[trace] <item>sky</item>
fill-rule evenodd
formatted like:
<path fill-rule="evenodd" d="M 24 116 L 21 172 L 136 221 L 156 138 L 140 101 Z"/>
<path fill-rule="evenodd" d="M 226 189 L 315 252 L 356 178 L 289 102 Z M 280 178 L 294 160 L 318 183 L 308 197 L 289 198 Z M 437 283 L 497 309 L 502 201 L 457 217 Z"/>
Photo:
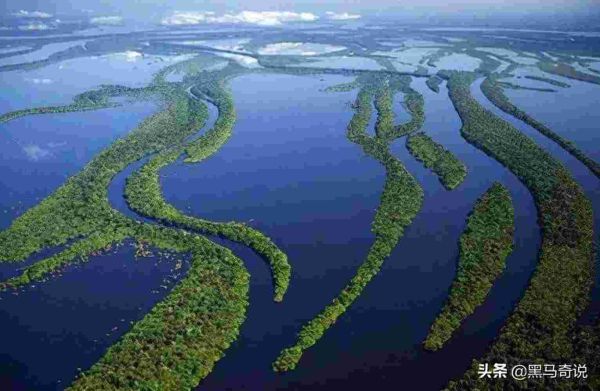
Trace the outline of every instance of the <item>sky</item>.
<path fill-rule="evenodd" d="M 456 1 L 440 0 L 331 0 L 327 1 L 311 0 L 271 0 L 249 1 L 213 0 L 208 1 L 198 0 L 24 0 L 3 0 L 0 5 L 0 13 L 7 15 L 21 10 L 30 11 L 41 11 L 53 14 L 88 14 L 94 16 L 120 16 L 126 19 L 137 19 L 149 21 L 158 21 L 175 12 L 202 12 L 211 11 L 219 15 L 244 11 L 283 11 L 308 12 L 319 16 L 328 11 L 340 14 L 387 17 L 395 16 L 408 18 L 416 16 L 423 17 L 458 17 L 471 18 L 495 16 L 503 17 L 507 16 L 542 15 L 557 17 L 578 14 L 588 15 L 592 14 L 600 15 L 600 0 L 460 0 Z"/>

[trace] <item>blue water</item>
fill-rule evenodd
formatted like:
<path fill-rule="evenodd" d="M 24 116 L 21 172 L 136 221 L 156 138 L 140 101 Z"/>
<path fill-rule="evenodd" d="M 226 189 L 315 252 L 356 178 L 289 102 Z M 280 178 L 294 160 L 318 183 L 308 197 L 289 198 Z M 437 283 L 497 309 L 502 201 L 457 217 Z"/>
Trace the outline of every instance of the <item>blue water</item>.
<path fill-rule="evenodd" d="M 177 254 L 166 256 L 155 249 L 150 257 L 134 259 L 135 249 L 128 240 L 124 245 L 118 246 L 104 254 L 91 257 L 88 263 L 66 267 L 60 275 L 17 292 L 0 292 L 0 320 L 3 331 L 0 336 L 0 390 L 53 390 L 63 389 L 69 385 L 80 369 L 84 370 L 96 362 L 103 355 L 106 348 L 116 342 L 130 327 L 130 322 L 137 322 L 160 300 L 164 297 L 181 277 L 185 275 L 189 265 L 187 256 Z M 173 270 L 176 260 L 183 260 L 181 270 Z"/>
<path fill-rule="evenodd" d="M 548 126 L 557 133 L 574 143 L 579 148 L 596 161 L 600 161 L 600 134 L 599 130 L 600 118 L 600 112 L 597 108 L 597 104 L 600 100 L 600 85 L 551 76 L 556 79 L 570 84 L 571 88 L 559 88 L 548 85 L 544 86 L 556 89 L 556 93 L 547 93 L 531 91 L 506 89 L 506 94 L 511 100 L 516 105 L 534 118 Z M 549 107 L 558 107 L 561 109 L 548 110 Z"/>
<path fill-rule="evenodd" d="M 142 87 L 150 83 L 155 73 L 163 67 L 190 57 L 188 56 L 150 56 L 135 52 L 120 52 L 105 55 L 76 58 L 55 63 L 37 69 L 25 71 L 20 70 L 5 72 L 0 72 L 0 114 L 15 110 L 33 107 L 55 105 L 63 105 L 71 103 L 74 96 L 85 91 L 98 88 L 102 85 L 109 84 L 125 85 L 131 87 Z"/>
<path fill-rule="evenodd" d="M 453 151 L 469 168 L 469 177 L 456 191 L 448 192 L 440 184 L 437 178 L 409 155 L 401 139 L 391 148 L 424 188 L 425 196 L 423 207 L 380 272 L 350 309 L 316 346 L 307 351 L 296 373 L 280 376 L 264 389 L 274 389 L 273 384 L 291 386 L 295 389 L 328 389 L 350 385 L 355 389 L 392 390 L 403 384 L 419 384 L 420 390 L 441 389 L 450 379 L 461 375 L 470 366 L 471 360 L 484 352 L 520 295 L 532 271 L 539 245 L 539 232 L 535 222 L 535 208 L 531 197 L 523 186 L 506 170 L 466 143 L 459 135 L 460 123 L 444 89 L 438 94 L 429 91 L 423 79 L 418 79 L 412 85 L 426 97 L 426 122 L 424 128 L 434 139 Z M 421 346 L 430 325 L 441 309 L 455 273 L 458 253 L 458 239 L 464 228 L 464 222 L 475 201 L 495 180 L 500 180 L 509 188 L 515 200 L 517 224 L 515 250 L 507 262 L 507 271 L 498 281 L 485 304 L 470 317 L 445 348 L 435 353 L 424 352 Z"/>
<path fill-rule="evenodd" d="M 444 191 L 437 178 L 407 154 L 403 140 L 394 143 L 393 150 L 423 185 L 426 193 L 424 206 L 380 274 L 351 308 L 316 346 L 307 351 L 297 371 L 276 375 L 269 367 L 282 347 L 291 343 L 300 326 L 313 316 L 339 292 L 365 257 L 373 237 L 368 230 L 382 188 L 383 169 L 347 140 L 344 134 L 351 112 L 344 102 L 352 100 L 355 92 L 343 94 L 319 93 L 317 78 L 255 75 L 233 79 L 232 85 L 238 117 L 233 137 L 215 156 L 197 166 L 179 164 L 164 169 L 161 176 L 165 197 L 179 208 L 208 219 L 248 221 L 274 239 L 289 256 L 293 267 L 293 277 L 289 292 L 282 304 L 273 304 L 269 271 L 263 261 L 249 250 L 236 246 L 232 247 L 245 261 L 252 275 L 251 306 L 240 338 L 201 385 L 200 389 L 274 389 L 280 387 L 294 387 L 300 389 L 327 389 L 337 379 L 388 389 L 402 378 L 407 381 L 420 381 L 433 363 L 445 366 L 436 376 L 428 375 L 423 389 L 441 388 L 451 377 L 460 375 L 485 348 L 520 295 L 534 266 L 539 242 L 535 208 L 528 192 L 508 171 L 465 142 L 459 135 L 460 123 L 444 89 L 439 95 L 429 92 L 422 78 L 412 85 L 426 97 L 427 121 L 424 127 L 435 139 L 454 151 L 470 168 L 470 176 L 458 191 Z M 449 347 L 433 356 L 422 351 L 421 344 L 431 323 L 441 308 L 455 273 L 458 250 L 458 239 L 474 202 L 496 179 L 508 185 L 516 201 L 517 228 L 515 250 L 508 262 L 507 271 L 492 292 L 488 301 L 465 324 Z M 394 102 L 397 123 L 409 120 L 399 93 Z M 364 199 L 353 201 L 355 193 Z M 299 203 L 309 206 L 298 210 Z"/>
<path fill-rule="evenodd" d="M 246 221 L 268 235 L 288 254 L 293 270 L 290 288 L 283 303 L 275 304 L 272 300 L 272 284 L 268 268 L 264 262 L 249 250 L 236 247 L 252 274 L 251 301 L 247 320 L 242 327 L 241 337 L 202 385 L 204 389 L 223 389 L 228 386 L 244 384 L 249 389 L 261 389 L 276 378 L 270 368 L 271 362 L 303 323 L 315 314 L 337 294 L 351 276 L 366 254 L 373 237 L 369 230 L 384 179 L 384 172 L 378 163 L 363 155 L 361 149 L 347 140 L 345 134 L 352 112 L 348 103 L 355 99 L 356 91 L 344 93 L 329 93 L 320 91 L 326 86 L 352 80 L 340 77 L 307 77 L 272 75 L 249 75 L 234 79 L 231 83 L 238 118 L 232 138 L 216 155 L 197 165 L 177 164 L 162 170 L 161 179 L 166 199 L 180 209 L 211 220 L 225 221 L 229 220 Z"/>
<path fill-rule="evenodd" d="M 148 223 L 156 223 L 153 219 L 148 218 L 139 214 L 130 208 L 125 197 L 125 191 L 127 180 L 133 173 L 137 171 L 155 155 L 149 155 L 131 164 L 114 176 L 109 185 L 108 190 L 109 201 L 112 207 L 131 219 Z M 203 134 L 207 131 L 212 128 L 218 116 L 218 109 L 213 104 L 206 102 L 208 109 L 208 117 L 204 125 L 197 133 L 192 135 L 189 140 L 195 139 Z M 178 161 L 181 165 L 183 156 Z"/>
<path fill-rule="evenodd" d="M 23 117 L 0 125 L 0 222 L 0 229 L 6 228 L 13 219 L 37 203 L 65 182 L 66 178 L 76 173 L 94 156 L 113 141 L 136 127 L 141 120 L 153 113 L 157 107 L 155 103 L 141 102 L 120 107 L 93 111 L 43 115 Z"/>
<path fill-rule="evenodd" d="M 592 202 L 595 213 L 596 226 L 598 226 L 600 209 L 600 181 L 590 172 L 588 168 L 553 141 L 523 122 L 503 112 L 497 108 L 485 97 L 480 88 L 481 79 L 472 85 L 471 92 L 476 99 L 488 110 L 510 123 L 527 136 L 536 142 L 536 144 L 549 153 L 566 167 L 576 181 L 580 184 L 586 195 Z M 537 119 L 541 121 L 547 121 L 558 118 L 556 112 L 561 112 L 561 110 L 548 110 L 544 112 L 538 111 L 537 115 L 531 114 Z M 581 117 L 585 109 L 582 109 L 577 115 L 567 110 L 561 115 L 571 117 L 574 123 L 586 124 L 586 120 L 587 116 Z M 590 140 L 582 145 L 588 145 L 597 152 L 599 148 L 598 144 L 594 149 L 595 140 L 592 136 Z M 566 129 L 556 126 L 552 129 L 559 132 Z M 566 106 L 571 106 L 571 103 L 565 103 L 561 102 L 561 107 Z M 514 101 L 520 108 L 523 101 Z M 588 128 L 593 127 L 595 125 L 587 123 Z M 580 132 L 585 134 L 585 126 Z M 585 113 L 594 112 L 590 109 Z M 534 91 L 535 97 L 539 97 Z M 534 102 L 537 99 L 529 99 Z M 590 116 L 596 115 L 591 113 Z"/>

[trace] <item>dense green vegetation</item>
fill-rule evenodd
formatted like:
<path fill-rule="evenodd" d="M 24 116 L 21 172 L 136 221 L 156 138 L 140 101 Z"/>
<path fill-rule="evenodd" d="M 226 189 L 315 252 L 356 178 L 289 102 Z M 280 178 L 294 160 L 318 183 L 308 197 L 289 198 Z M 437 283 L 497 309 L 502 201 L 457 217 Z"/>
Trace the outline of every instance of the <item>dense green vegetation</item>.
<path fill-rule="evenodd" d="M 281 300 L 288 284 L 290 271 L 286 256 L 265 236 L 244 224 L 232 223 L 217 224 L 187 217 L 162 202 L 157 175 L 159 168 L 184 153 L 185 143 L 207 120 L 207 110 L 204 104 L 190 97 L 182 87 L 163 84 L 156 90 L 168 105 L 163 110 L 145 120 L 131 133 L 100 153 L 77 174 L 39 204 L 14 220 L 10 227 L 0 233 L 0 261 L 18 261 L 43 248 L 61 246 L 66 247 L 56 254 L 25 268 L 20 275 L 0 283 L 0 290 L 13 289 L 43 279 L 70 263 L 85 261 L 90 256 L 96 255 L 129 238 L 153 246 L 192 254 L 193 262 L 188 276 L 175 287 L 173 291 L 115 345 L 109 349 L 103 358 L 73 383 L 73 389 L 191 389 L 210 372 L 214 364 L 237 336 L 247 305 L 248 276 L 241 262 L 231 252 L 181 228 L 215 234 L 246 243 L 274 264 L 275 300 Z M 163 225 L 176 226 L 179 230 L 134 221 L 113 210 L 108 201 L 108 185 L 114 176 L 130 164 L 150 154 L 156 155 L 138 177 L 143 190 L 154 191 L 131 198 L 141 202 L 149 201 L 146 211 L 154 208 L 166 214 L 158 217 Z M 222 116 L 215 126 L 221 132 L 231 132 L 233 107 L 229 95 L 222 89 L 211 90 L 221 85 L 212 80 L 202 85 L 202 92 L 216 102 Z M 201 138 L 190 142 L 192 156 L 197 159 L 217 148 L 206 140 L 219 140 L 214 129 Z M 92 102 L 102 100 L 107 93 L 121 94 L 120 87 L 107 87 L 104 91 L 82 94 Z"/>
<path fill-rule="evenodd" d="M 377 91 L 375 95 L 374 106 L 377 112 L 377 117 L 375 125 L 375 131 L 376 137 L 383 140 L 394 137 L 393 133 L 395 129 L 394 122 L 394 117 L 392 105 L 393 105 L 393 95 L 390 88 L 382 88 Z"/>
<path fill-rule="evenodd" d="M 235 121 L 235 113 L 232 96 L 220 84 L 225 81 L 213 81 L 209 87 L 202 89 L 196 86 L 190 91 L 197 96 L 206 95 L 215 104 L 219 111 L 219 115 L 213 128 L 209 130 L 206 134 L 195 142 L 189 144 L 186 148 L 187 157 L 185 162 L 198 162 L 215 153 L 230 137 Z M 210 90 L 210 94 L 206 93 Z"/>
<path fill-rule="evenodd" d="M 457 273 L 450 290 L 449 298 L 443 309 L 434 322 L 424 343 L 425 349 L 436 350 L 442 347 L 459 327 L 464 319 L 473 313 L 484 301 L 495 281 L 505 268 L 505 262 L 512 249 L 514 226 L 514 211 L 510 194 L 507 189 L 496 182 L 477 202 L 467 222 L 467 226 L 460 239 L 460 253 Z"/>
<path fill-rule="evenodd" d="M 501 56 L 492 56 L 488 53 L 477 50 L 473 48 L 468 44 L 464 47 L 462 49 L 466 55 L 477 58 L 482 61 L 476 71 L 478 73 L 486 75 L 489 75 L 495 72 L 502 64 L 498 59 L 509 63 L 510 64 L 508 68 L 501 73 L 504 74 L 508 74 L 519 64 L 517 64 L 509 58 Z M 441 77 L 443 75 L 437 74 Z"/>
<path fill-rule="evenodd" d="M 242 223 L 231 222 L 223 223 L 217 223 L 187 216 L 165 201 L 161 193 L 159 178 L 160 169 L 174 162 L 187 150 L 188 156 L 187 161 L 198 162 L 215 153 L 230 136 L 235 119 L 235 114 L 231 95 L 221 83 L 214 83 L 200 83 L 201 87 L 196 87 L 192 91 L 207 97 L 216 105 L 219 111 L 219 116 L 213 128 L 200 137 L 187 145 L 176 146 L 154 157 L 136 173 L 128 179 L 125 194 L 131 208 L 137 212 L 148 217 L 156 219 L 165 224 L 174 224 L 181 228 L 208 234 L 221 236 L 228 239 L 246 244 L 262 256 L 270 263 L 274 281 L 276 301 L 281 301 L 288 287 L 291 271 L 286 255 L 265 235 Z"/>
<path fill-rule="evenodd" d="M 532 87 L 524 86 L 504 81 L 497 81 L 496 84 L 501 87 L 510 89 L 519 90 L 525 90 L 541 92 L 557 92 L 557 90 L 549 88 Z"/>
<path fill-rule="evenodd" d="M 198 103 L 190 99 L 184 94 L 173 94 L 174 101 L 164 110 L 147 119 L 126 137 L 118 140 L 91 160 L 80 173 L 72 177 L 47 198 L 14 220 L 10 227 L 0 233 L 0 261 L 13 261 L 22 259 L 45 247 L 61 245 L 72 239 L 86 237 L 97 232 L 103 232 L 112 226 L 115 230 L 128 225 L 127 219 L 111 208 L 107 198 L 107 188 L 113 176 L 128 165 L 150 153 L 156 152 L 182 140 L 193 133 L 205 120 Z"/>
<path fill-rule="evenodd" d="M 529 75 L 525 75 L 524 78 L 533 80 L 547 83 L 552 85 L 555 86 L 563 88 L 567 88 L 572 87 L 568 84 L 554 79 L 544 77 Z"/>
<path fill-rule="evenodd" d="M 428 168 L 435 172 L 446 189 L 451 190 L 459 186 L 464 180 L 467 174 L 467 167 L 449 151 L 439 144 L 435 142 L 428 136 L 424 133 L 419 133 L 407 137 L 407 146 L 411 154 Z"/>
<path fill-rule="evenodd" d="M 351 91 L 360 87 L 360 85 L 357 80 L 353 80 L 355 81 L 344 83 L 342 83 L 326 87 L 325 90 L 327 92 L 347 92 Z"/>
<path fill-rule="evenodd" d="M 600 178 L 600 165 L 586 155 L 581 150 L 577 148 L 575 144 L 565 139 L 543 124 L 533 118 L 513 104 L 498 85 L 495 78 L 487 77 L 481 85 L 481 90 L 492 103 L 503 111 L 521 120 L 554 141 L 589 168 L 596 176 Z"/>
<path fill-rule="evenodd" d="M 433 76 L 431 76 L 426 80 L 426 84 L 430 90 L 434 92 L 439 93 L 440 89 L 440 86 L 443 81 L 444 80 L 434 74 Z"/>
<path fill-rule="evenodd" d="M 503 362 L 511 366 L 517 364 L 562 362 L 571 362 L 573 348 L 570 335 L 579 316 L 587 304 L 592 279 L 593 263 L 593 219 L 591 205 L 580 187 L 561 164 L 512 126 L 484 109 L 470 94 L 470 85 L 476 76 L 468 73 L 452 73 L 448 84 L 451 98 L 463 122 L 462 134 L 471 143 L 504 164 L 523 181 L 533 194 L 538 210 L 543 237 L 539 263 L 521 300 L 504 325 L 497 339 L 486 354 L 473 362 L 473 366 L 462 379 L 450 383 L 449 390 L 489 389 L 492 384 L 478 378 L 476 371 L 479 363 Z M 517 387 L 514 380 L 509 379 L 496 382 L 497 387 Z M 518 384 L 520 388 L 539 383 L 544 379 L 529 379 Z"/>
<path fill-rule="evenodd" d="M 84 260 L 90 256 L 130 237 L 157 247 L 192 253 L 194 261 L 189 276 L 180 283 L 166 299 L 159 304 L 112 348 L 106 354 L 100 361 L 74 383 L 74 389 L 188 389 L 194 387 L 210 370 L 236 336 L 244 316 L 247 303 L 248 277 L 239 260 L 228 251 L 203 238 L 181 231 L 136 222 L 121 215 L 110 207 L 107 198 L 107 187 L 113 176 L 131 163 L 149 153 L 159 151 L 173 144 L 180 143 L 204 123 L 206 112 L 199 104 L 185 95 L 172 92 L 171 97 L 175 99 L 167 108 L 146 120 L 128 136 L 119 140 L 92 160 L 83 170 L 38 205 L 17 218 L 8 229 L 0 233 L 0 259 L 4 261 L 19 260 L 44 247 L 58 245 L 77 239 L 74 243 L 55 255 L 26 268 L 21 275 L 2 283 L 1 289 L 14 288 L 41 279 L 68 263 Z"/>
<path fill-rule="evenodd" d="M 132 88 L 123 86 L 107 85 L 95 90 L 85 92 L 74 97 L 73 101 L 70 105 L 40 107 L 13 111 L 0 115 L 0 124 L 17 118 L 29 115 L 46 114 L 93 110 L 119 106 L 119 103 L 111 102 L 110 98 L 124 96 L 138 99 L 147 98 L 155 95 L 160 91 L 154 87 L 138 88 Z"/>
<path fill-rule="evenodd" d="M 572 66 L 564 63 L 554 63 L 543 61 L 539 61 L 538 66 L 542 71 L 572 79 L 596 84 L 600 84 L 600 76 L 597 76 L 582 72 L 579 71 Z"/>
<path fill-rule="evenodd" d="M 396 139 L 414 132 L 418 130 L 422 127 L 425 120 L 424 103 L 424 99 L 422 95 L 416 91 L 409 87 L 409 82 L 410 78 L 406 76 L 396 78 L 392 78 L 389 83 L 389 87 L 392 93 L 378 93 L 375 102 L 378 112 L 384 111 L 388 113 L 392 114 L 392 98 L 394 93 L 402 92 L 404 95 L 404 105 L 406 109 L 411 116 L 411 120 L 402 124 L 394 125 L 393 129 L 388 129 L 384 131 L 380 137 L 383 137 L 383 141 L 388 143 Z M 387 123 L 391 121 L 378 118 L 378 122 Z"/>
<path fill-rule="evenodd" d="M 273 364 L 274 371 L 286 371 L 294 369 L 301 358 L 303 351 L 314 345 L 359 296 L 368 283 L 379 271 L 384 261 L 391 253 L 404 231 L 421 208 L 423 193 L 422 189 L 404 167 L 389 151 L 389 146 L 391 134 L 389 130 L 393 125 L 392 112 L 388 109 L 391 93 L 389 86 L 381 85 L 373 91 L 376 81 L 370 81 L 369 87 L 363 87 L 359 92 L 355 105 L 355 113 L 348 127 L 348 138 L 362 147 L 366 154 L 379 161 L 386 168 L 386 182 L 372 226 L 376 238 L 364 262 L 358 269 L 356 274 L 337 297 L 318 315 L 303 326 L 294 345 L 283 350 Z M 376 137 L 371 137 L 365 132 L 371 115 L 371 101 L 374 96 L 378 111 L 377 132 Z"/>
<path fill-rule="evenodd" d="M 248 275 L 239 259 L 228 250 L 212 243 L 205 238 L 170 229 L 146 226 L 146 232 L 138 235 L 141 240 L 146 240 L 159 248 L 192 253 L 192 264 L 187 276 L 159 303 L 141 320 L 115 344 L 111 346 L 100 360 L 76 379 L 69 390 L 104 390 L 115 389 L 138 390 L 183 390 L 192 389 L 209 373 L 231 343 L 237 338 L 240 326 L 244 320 L 248 299 Z"/>
<path fill-rule="evenodd" d="M 572 380 L 569 385 L 571 387 L 565 387 L 565 389 L 580 390 L 595 390 L 600 389 L 600 315 L 596 313 L 596 317 L 592 324 L 581 325 L 574 334 L 573 338 L 574 352 L 573 363 L 586 363 L 588 370 L 588 378 Z"/>

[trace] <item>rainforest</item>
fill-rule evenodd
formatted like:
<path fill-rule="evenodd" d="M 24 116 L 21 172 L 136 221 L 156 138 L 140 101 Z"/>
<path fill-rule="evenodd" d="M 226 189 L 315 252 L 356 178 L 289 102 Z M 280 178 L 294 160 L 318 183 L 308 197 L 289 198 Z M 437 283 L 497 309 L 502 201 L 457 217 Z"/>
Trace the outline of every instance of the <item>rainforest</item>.
<path fill-rule="evenodd" d="M 600 389 L 600 282 L 597 253 L 600 211 L 600 33 L 592 28 L 529 28 L 405 22 L 373 14 L 260 11 L 171 11 L 143 25 L 117 15 L 75 15 L 7 8 L 0 20 L 0 390 L 398 390 Z M 507 376 L 486 376 L 485 368 L 508 368 Z M 531 376 L 515 377 L 510 368 L 527 367 Z"/>

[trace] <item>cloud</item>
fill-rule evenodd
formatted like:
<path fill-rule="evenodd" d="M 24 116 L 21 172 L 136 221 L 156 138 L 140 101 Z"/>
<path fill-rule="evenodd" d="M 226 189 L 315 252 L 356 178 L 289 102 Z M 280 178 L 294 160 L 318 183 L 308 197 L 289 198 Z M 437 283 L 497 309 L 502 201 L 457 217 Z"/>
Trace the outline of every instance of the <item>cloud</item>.
<path fill-rule="evenodd" d="M 54 29 L 54 27 L 52 27 L 44 23 L 30 23 L 26 25 L 22 25 L 18 26 L 18 29 L 24 31 L 40 31 Z"/>
<path fill-rule="evenodd" d="M 218 56 L 234 60 L 240 65 L 247 68 L 259 68 L 261 67 L 258 60 L 250 56 L 236 54 L 230 53 L 216 53 Z"/>
<path fill-rule="evenodd" d="M 209 18 L 208 22 L 221 23 L 241 23 L 254 24 L 264 26 L 273 26 L 280 25 L 286 22 L 309 22 L 317 20 L 317 16 L 311 13 L 298 13 L 286 11 L 284 12 L 273 11 L 269 12 L 244 11 L 237 14 L 226 14 L 220 17 L 215 17 Z"/>
<path fill-rule="evenodd" d="M 260 55 L 292 55 L 311 56 L 344 50 L 346 47 L 323 44 L 319 44 L 299 42 L 282 42 L 269 44 L 257 50 Z"/>
<path fill-rule="evenodd" d="M 162 19 L 161 24 L 166 25 L 193 25 L 198 24 L 205 21 L 207 16 L 213 13 L 208 12 L 184 12 L 176 11 L 171 15 Z"/>
<path fill-rule="evenodd" d="M 142 53 L 134 51 L 127 51 L 123 53 L 127 62 L 134 62 L 141 58 L 142 57 Z"/>
<path fill-rule="evenodd" d="M 327 19 L 332 20 L 355 20 L 361 18 L 361 15 L 357 14 L 352 14 L 345 12 L 344 13 L 326 12 L 326 15 Z"/>
<path fill-rule="evenodd" d="M 53 80 L 52 79 L 44 78 L 34 78 L 32 79 L 25 79 L 28 81 L 34 84 L 52 84 L 53 82 Z"/>
<path fill-rule="evenodd" d="M 52 156 L 52 152 L 50 150 L 39 147 L 41 146 L 35 145 L 28 145 L 23 148 L 23 152 L 27 155 L 28 159 L 32 160 L 33 161 L 38 161 L 45 158 Z"/>
<path fill-rule="evenodd" d="M 318 16 L 305 12 L 299 13 L 287 11 L 244 11 L 234 14 L 228 13 L 218 16 L 211 12 L 180 12 L 178 11 L 160 21 L 164 25 L 194 25 L 202 23 L 235 24 L 243 23 L 264 26 L 277 26 L 287 22 L 309 22 L 317 20 Z"/>
<path fill-rule="evenodd" d="M 234 38 L 232 39 L 204 40 L 197 40 L 175 41 L 169 41 L 167 42 L 180 45 L 193 46 L 203 46 L 210 47 L 216 49 L 222 50 L 237 51 L 245 51 L 243 46 L 251 41 L 249 38 Z"/>
<path fill-rule="evenodd" d="M 122 60 L 124 59 L 127 62 L 135 62 L 143 57 L 143 54 L 139 52 L 135 51 L 126 51 L 124 52 L 112 53 L 105 56 L 105 58 L 109 58 L 108 59 L 112 58 Z"/>
<path fill-rule="evenodd" d="M 97 17 L 94 17 L 90 19 L 90 23 L 92 24 L 99 25 L 110 25 L 112 26 L 119 25 L 123 24 L 123 18 L 120 16 L 101 16 Z"/>
<path fill-rule="evenodd" d="M 39 11 L 32 11 L 20 10 L 12 15 L 21 18 L 40 18 L 44 19 L 46 18 L 50 18 L 54 15 L 45 12 Z"/>

